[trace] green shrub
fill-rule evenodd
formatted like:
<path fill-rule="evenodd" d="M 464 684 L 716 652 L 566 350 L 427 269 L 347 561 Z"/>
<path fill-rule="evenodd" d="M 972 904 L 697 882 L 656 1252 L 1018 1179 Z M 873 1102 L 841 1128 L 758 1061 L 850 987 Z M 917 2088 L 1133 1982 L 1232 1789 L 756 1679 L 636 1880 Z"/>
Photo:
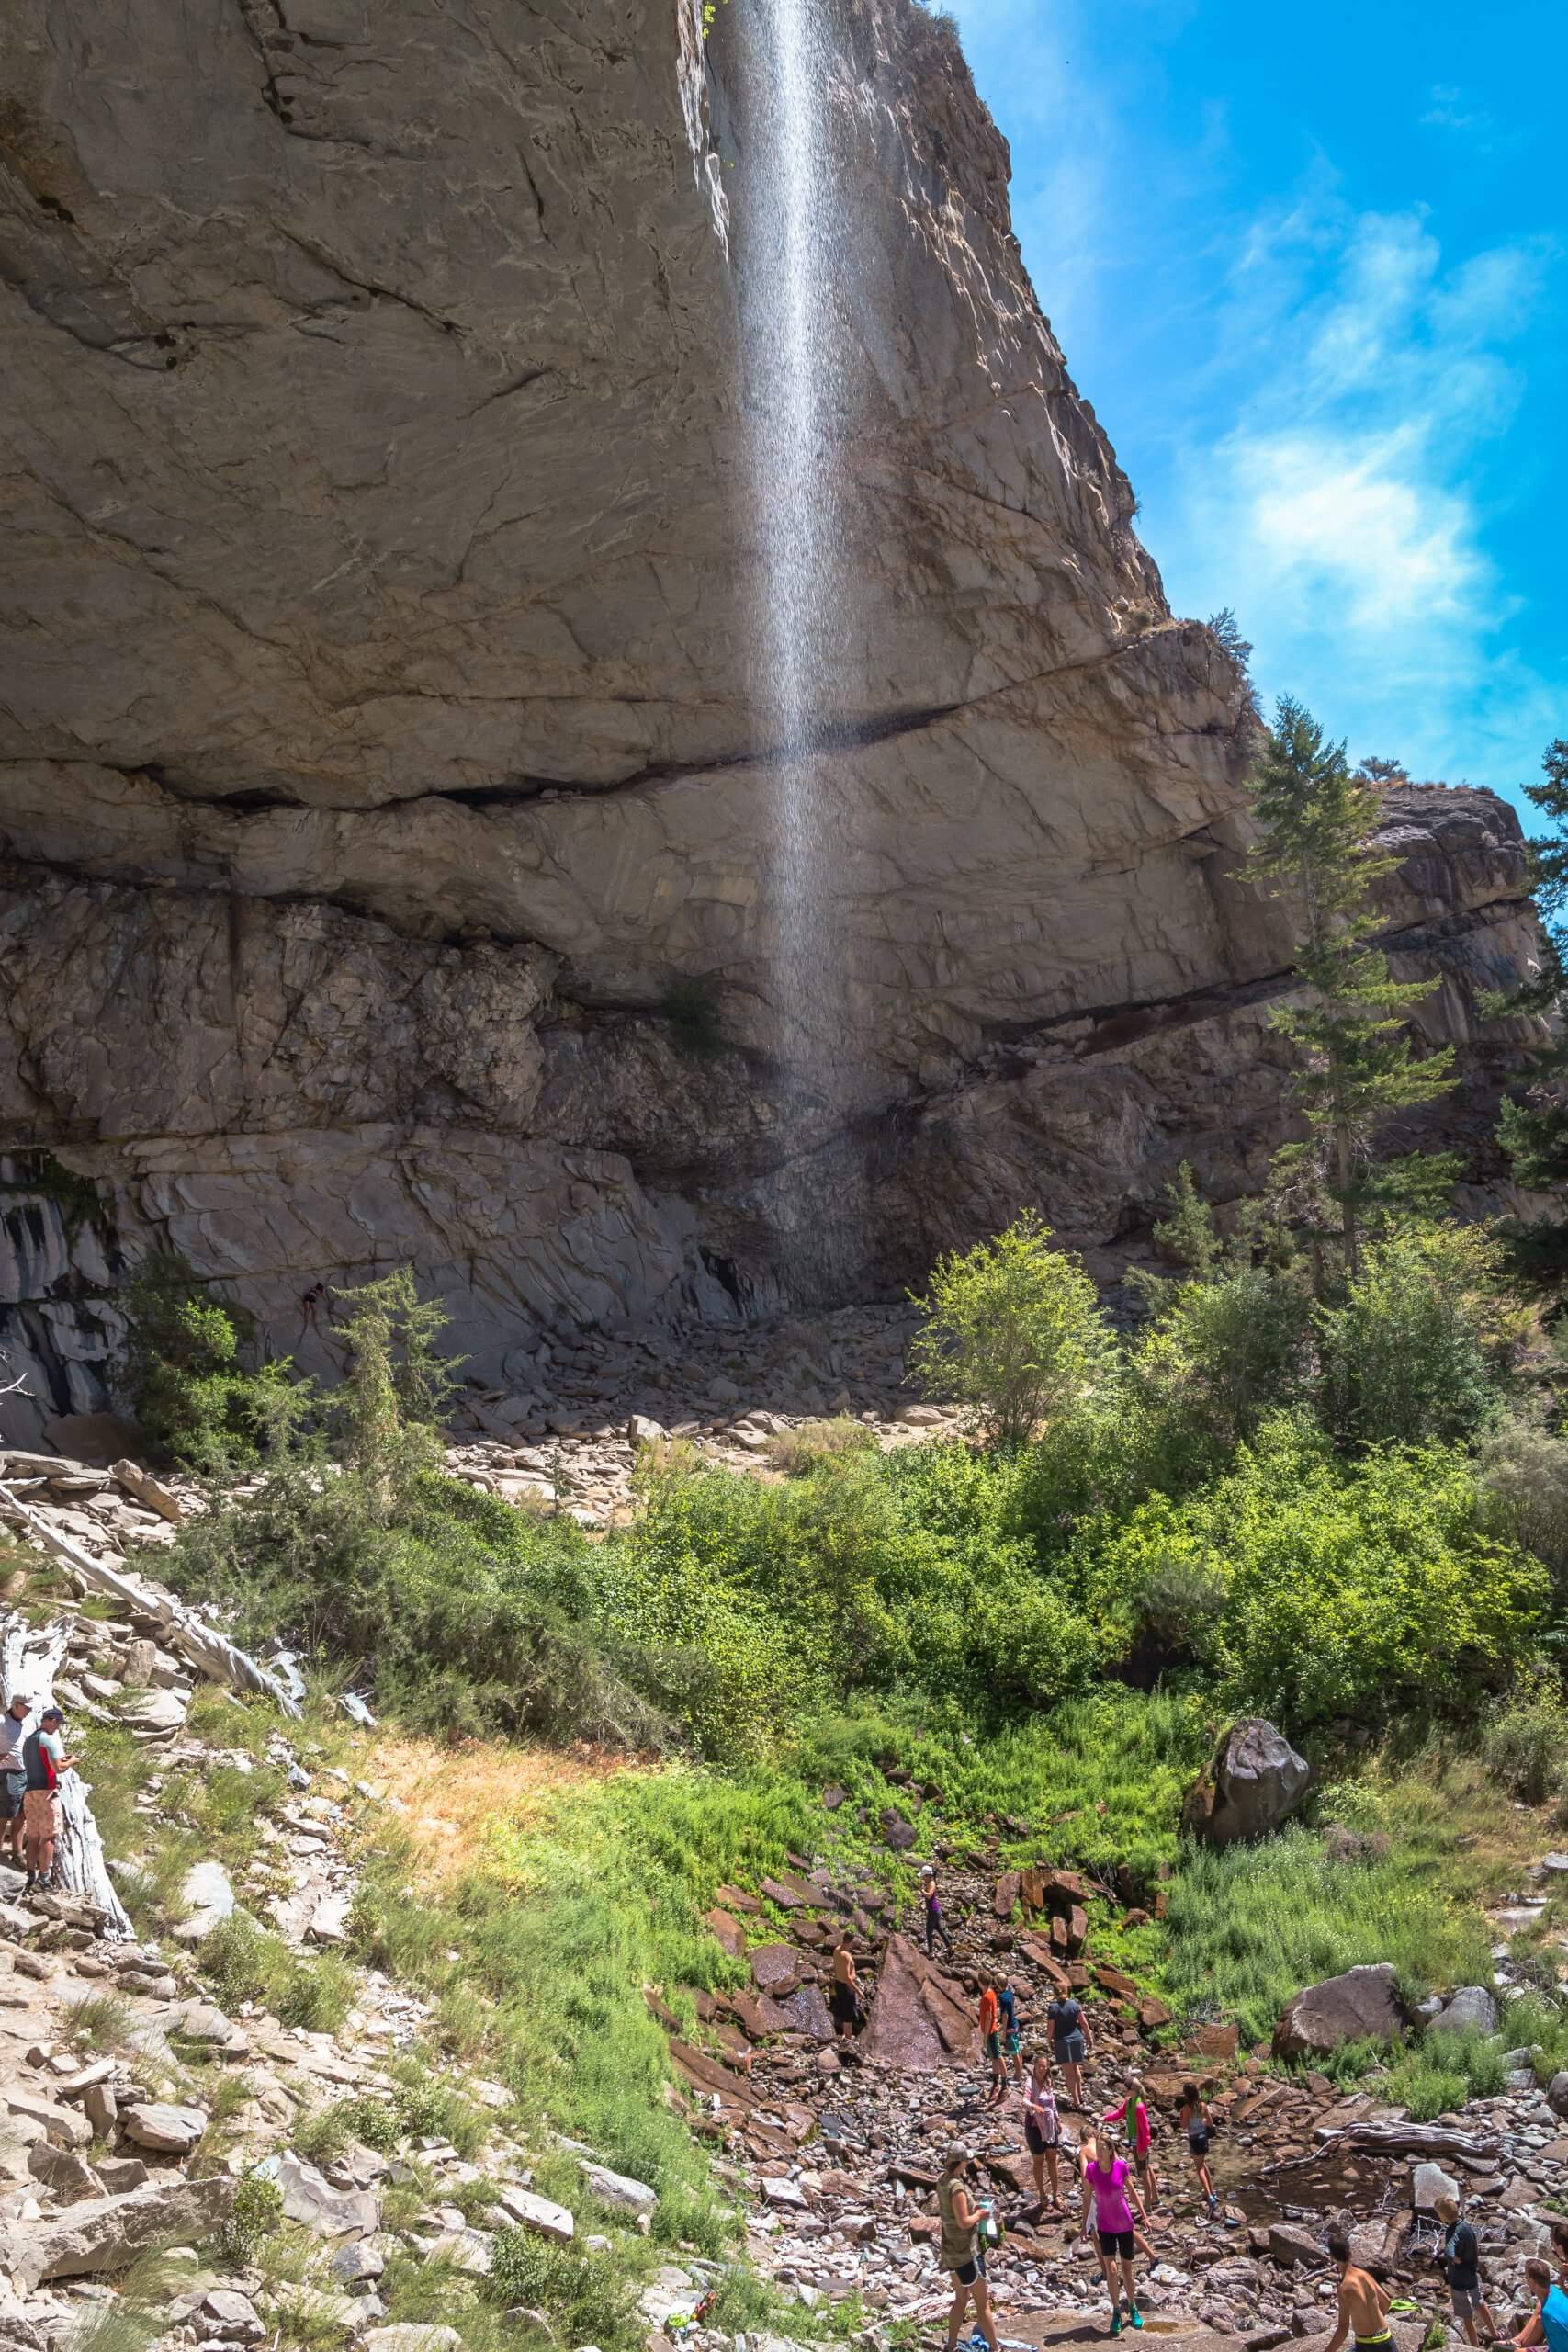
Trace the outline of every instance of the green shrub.
<path fill-rule="evenodd" d="M 276 2233 L 283 2225 L 283 2194 L 275 2182 L 253 2173 L 245 2176 L 237 2183 L 231 2212 L 219 2232 L 218 2246 L 222 2258 L 235 2268 L 250 2267 L 264 2241 Z"/>
<path fill-rule="evenodd" d="M 1483 1435 L 1478 1450 L 1478 1474 L 1483 1515 L 1491 1532 L 1534 1553 L 1551 1570 L 1560 1593 L 1568 1580 L 1568 1438 L 1550 1432 L 1539 1420 L 1520 1416 L 1504 1421 Z"/>
<path fill-rule="evenodd" d="M 1544 1668 L 1526 1677 L 1491 1709 L 1483 1725 L 1482 1746 L 1485 1761 L 1509 1793 L 1528 1804 L 1540 1804 L 1562 1790 L 1568 1763 L 1568 1707 L 1558 1678 Z"/>
<path fill-rule="evenodd" d="M 1224 1702 L 1265 1713 L 1295 1731 L 1348 1715 L 1376 1723 L 1401 1712 L 1417 1719 L 1472 1713 L 1488 1687 L 1496 1688 L 1535 1647 L 1547 1618 L 1549 1582 L 1540 1564 L 1478 1533 L 1473 1477 L 1464 1456 L 1440 1448 L 1380 1450 L 1346 1464 L 1303 1418 L 1282 1418 L 1268 1425 L 1224 1477 L 1180 1501 L 1156 1494 L 1125 1518 L 1086 1529 L 1062 1569 L 1108 1620 L 1120 1613 L 1130 1640 L 1134 1606 L 1152 1582 L 1184 1568 L 1224 1585 L 1226 1597 L 1212 1645 Z"/>
<path fill-rule="evenodd" d="M 916 1300 L 926 1319 L 909 1351 L 913 1371 L 931 1395 L 963 1402 L 987 1442 L 1004 1449 L 1024 1444 L 1039 1423 L 1073 1408 L 1113 1379 L 1117 1350 L 1092 1281 L 1077 1261 L 1051 1246 L 1050 1229 L 1027 1210 L 1007 1231 L 966 1252 L 941 1258 L 932 1269 L 926 1295 Z"/>
<path fill-rule="evenodd" d="M 208 1474 L 232 1470 L 254 1463 L 270 1404 L 288 1379 L 288 1365 L 276 1363 L 248 1371 L 241 1355 L 254 1340 L 254 1319 L 246 1309 L 217 1297 L 178 1256 L 154 1256 L 144 1261 L 120 1297 L 126 1329 L 116 1374 L 137 1420 L 152 1446 L 163 1456 Z"/>
<path fill-rule="evenodd" d="M 1318 1313 L 1328 1416 L 1340 1434 L 1366 1444 L 1454 1442 L 1471 1435 L 1497 1407 L 1501 1365 L 1517 1327 L 1501 1302 L 1502 1248 L 1495 1238 L 1481 1227 L 1438 1224 L 1403 1226 L 1369 1243 L 1342 1305 Z"/>
<path fill-rule="evenodd" d="M 340 2028 L 353 2003 L 355 1984 L 351 1968 L 333 1953 L 308 1959 L 237 1910 L 212 1929 L 198 1948 L 199 1967 L 223 2007 L 231 2008 L 246 2000 L 263 2004 L 282 2024 L 331 2032 Z"/>

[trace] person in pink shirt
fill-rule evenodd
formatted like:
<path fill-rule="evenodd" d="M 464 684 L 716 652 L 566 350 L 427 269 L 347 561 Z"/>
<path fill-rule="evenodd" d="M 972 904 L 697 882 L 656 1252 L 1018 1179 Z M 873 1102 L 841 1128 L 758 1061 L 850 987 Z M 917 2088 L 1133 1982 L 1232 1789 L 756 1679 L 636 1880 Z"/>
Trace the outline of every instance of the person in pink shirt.
<path fill-rule="evenodd" d="M 1158 2179 L 1152 2154 L 1152 2136 L 1149 2117 L 1139 2077 L 1135 2074 L 1131 2076 L 1131 2088 L 1120 2106 L 1107 2111 L 1101 2120 L 1108 2126 L 1126 2120 L 1127 2137 L 1130 2142 L 1142 2196 L 1148 2210 L 1157 2208 Z"/>
<path fill-rule="evenodd" d="M 1121 2302 L 1123 2293 L 1133 2328 L 1141 2329 L 1144 2322 L 1135 2301 L 1134 2259 L 1137 2222 L 1147 2218 L 1126 2160 L 1116 2154 L 1115 2144 L 1104 2129 L 1096 2132 L 1093 2156 L 1085 2168 L 1081 2228 L 1087 2233 L 1092 2205 L 1100 2258 L 1111 2302 L 1111 2335 L 1119 2335 L 1122 2326 Z"/>

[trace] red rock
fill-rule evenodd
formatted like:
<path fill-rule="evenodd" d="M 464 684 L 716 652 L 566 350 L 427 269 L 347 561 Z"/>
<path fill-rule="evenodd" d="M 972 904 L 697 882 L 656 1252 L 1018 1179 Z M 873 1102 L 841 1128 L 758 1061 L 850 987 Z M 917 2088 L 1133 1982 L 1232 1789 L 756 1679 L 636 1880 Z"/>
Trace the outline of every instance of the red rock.
<path fill-rule="evenodd" d="M 887 1945 L 861 2049 L 864 2058 L 908 2071 L 932 2071 L 953 2059 L 973 2061 L 977 2053 L 977 2031 L 974 2013 L 964 1988 L 900 1934 L 894 1934 Z"/>
<path fill-rule="evenodd" d="M 1054 1953 L 1066 1958 L 1068 1947 L 1068 1928 L 1066 1920 L 1061 1914 L 1054 1914 L 1050 1919 L 1049 1929 L 1050 1942 Z"/>
<path fill-rule="evenodd" d="M 1044 1883 L 1045 1900 L 1053 1907 L 1065 1907 L 1074 1903 L 1087 1902 L 1093 1891 L 1088 1886 L 1079 1873 L 1066 1870 L 1055 1870 L 1049 1873 Z"/>
<path fill-rule="evenodd" d="M 1236 2059 L 1238 2048 L 1238 2028 L 1234 2024 L 1209 2023 L 1198 2026 L 1188 2038 L 1190 2046 L 1205 2058 L 1218 2064 L 1233 2063 Z"/>
<path fill-rule="evenodd" d="M 1134 1907 L 1126 1912 L 1122 1924 L 1127 1928 L 1136 1928 L 1151 1924 L 1151 1915 L 1145 1910 L 1140 1907 Z"/>
<path fill-rule="evenodd" d="M 1110 1964 L 1101 1962 L 1095 1965 L 1093 1972 L 1094 1979 L 1103 1990 L 1117 1996 L 1136 1999 L 1137 1989 L 1134 1982 L 1122 1972 Z"/>
<path fill-rule="evenodd" d="M 778 1942 L 752 1948 L 749 1957 L 752 1980 L 760 1990 L 775 1997 L 782 1997 L 795 1989 L 804 1976 L 803 1957 L 794 1947 Z"/>
<path fill-rule="evenodd" d="M 746 1936 L 739 1920 L 727 1909 L 716 1906 L 705 1915 L 705 1923 L 724 1950 L 733 1957 L 744 1956 L 747 1947 Z"/>
<path fill-rule="evenodd" d="M 716 1902 L 729 1911 L 751 1915 L 761 1915 L 764 1906 L 756 1895 L 728 1885 L 720 1885 L 716 1891 Z"/>
<path fill-rule="evenodd" d="M 778 1907 L 789 1911 L 807 1906 L 813 1900 L 798 1884 L 769 1876 L 761 1879 L 759 1892 Z"/>
<path fill-rule="evenodd" d="M 1139 2025 L 1146 2031 L 1155 2030 L 1171 2022 L 1174 2012 L 1165 2004 L 1154 1996 L 1147 1996 L 1139 2003 L 1137 2013 Z"/>
<path fill-rule="evenodd" d="M 791 2023 L 788 2014 L 775 2002 L 762 1996 L 739 1992 L 732 1996 L 733 2011 L 747 2032 L 755 2041 L 771 2034 L 788 2030 Z"/>
<path fill-rule="evenodd" d="M 1087 1939 L 1089 1928 L 1087 1913 L 1081 1905 L 1074 1904 L 1067 1916 L 1066 1928 L 1068 1950 L 1074 1951 L 1079 1950 Z"/>
<path fill-rule="evenodd" d="M 1018 1871 L 1006 1871 L 996 1880 L 993 1896 L 993 1908 L 997 1918 L 1010 1920 L 1019 1901 L 1021 1889 L 1021 1877 Z"/>
<path fill-rule="evenodd" d="M 1021 1873 L 1021 1895 L 1026 1909 L 1032 1913 L 1037 1913 L 1044 1907 L 1044 1882 L 1043 1874 L 1037 1867 L 1031 1867 Z"/>

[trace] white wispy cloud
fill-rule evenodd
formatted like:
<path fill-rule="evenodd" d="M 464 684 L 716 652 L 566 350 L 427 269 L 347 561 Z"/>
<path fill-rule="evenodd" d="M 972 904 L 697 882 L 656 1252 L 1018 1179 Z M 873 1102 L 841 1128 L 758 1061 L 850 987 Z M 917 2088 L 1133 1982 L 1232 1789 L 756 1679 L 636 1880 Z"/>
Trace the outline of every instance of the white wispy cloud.
<path fill-rule="evenodd" d="M 1177 600 L 1188 610 L 1231 605 L 1257 649 L 1255 667 L 1264 690 L 1297 692 L 1359 749 L 1400 756 L 1422 774 L 1482 772 L 1528 729 L 1551 726 L 1547 687 L 1500 653 L 1498 633 L 1516 606 L 1485 548 L 1486 508 L 1476 480 L 1484 445 L 1507 426 L 1520 390 L 1511 347 L 1529 331 L 1555 254 L 1542 242 L 1506 243 L 1450 267 L 1421 212 L 1346 214 L 1322 195 L 1251 225 L 1232 277 L 1221 326 L 1235 406 L 1218 430 L 1189 432 L 1177 466 L 1169 531 L 1153 536 Z"/>

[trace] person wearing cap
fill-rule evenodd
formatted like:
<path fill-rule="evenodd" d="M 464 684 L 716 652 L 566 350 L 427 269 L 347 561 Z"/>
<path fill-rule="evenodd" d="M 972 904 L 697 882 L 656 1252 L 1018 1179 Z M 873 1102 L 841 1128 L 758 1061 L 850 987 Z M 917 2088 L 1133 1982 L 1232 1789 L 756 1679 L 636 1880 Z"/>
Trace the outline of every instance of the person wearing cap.
<path fill-rule="evenodd" d="M 965 2309 L 973 2296 L 977 2326 L 990 2352 L 998 2352 L 981 2234 L 985 2216 L 964 2177 L 970 2161 L 968 2148 L 956 2141 L 947 2148 L 936 2196 L 942 2225 L 938 2264 L 953 2276 L 954 2298 L 949 2316 L 945 2352 L 955 2352 Z"/>
<path fill-rule="evenodd" d="M 22 1748 L 31 1721 L 32 1701 L 26 1693 L 13 1691 L 0 1718 L 0 1847 L 8 1847 L 11 1862 L 18 1871 L 25 1868 L 23 1844 L 23 1816 L 26 1782 Z"/>
<path fill-rule="evenodd" d="M 56 1840 L 61 1834 L 62 1821 L 58 1787 L 61 1774 L 73 1768 L 75 1758 L 64 1754 L 62 1710 L 51 1702 L 41 1711 L 38 1728 L 28 1735 L 22 1744 L 26 1786 L 23 1817 L 28 1875 L 25 1893 L 36 1886 L 47 1886 L 51 1881 Z"/>

